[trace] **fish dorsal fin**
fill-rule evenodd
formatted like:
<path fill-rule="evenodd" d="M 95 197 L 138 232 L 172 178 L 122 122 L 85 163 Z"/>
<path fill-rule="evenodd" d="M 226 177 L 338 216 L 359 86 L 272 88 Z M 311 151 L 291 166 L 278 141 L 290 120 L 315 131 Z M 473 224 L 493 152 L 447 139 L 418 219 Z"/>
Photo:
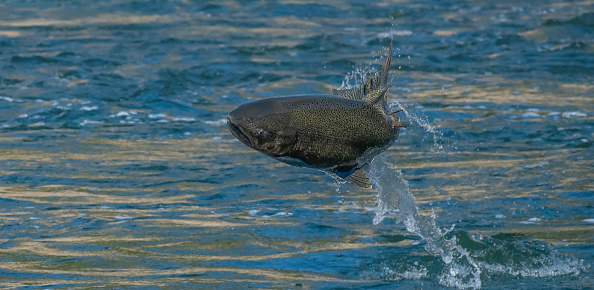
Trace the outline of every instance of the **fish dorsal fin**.
<path fill-rule="evenodd" d="M 379 102 L 379 100 L 385 100 L 386 92 L 389 86 L 387 79 L 388 77 L 392 54 L 392 42 L 388 50 L 388 54 L 378 75 L 373 77 L 368 78 L 366 82 L 358 88 L 339 90 L 336 89 L 332 90 L 332 95 L 353 99 L 362 100 L 373 103 Z"/>

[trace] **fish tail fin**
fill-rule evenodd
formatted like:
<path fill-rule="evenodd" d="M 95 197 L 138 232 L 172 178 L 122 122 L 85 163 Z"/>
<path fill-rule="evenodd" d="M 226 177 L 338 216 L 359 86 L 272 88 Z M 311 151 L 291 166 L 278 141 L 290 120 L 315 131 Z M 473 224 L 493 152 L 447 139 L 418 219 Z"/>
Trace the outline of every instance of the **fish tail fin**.
<path fill-rule="evenodd" d="M 368 79 L 365 84 L 361 86 L 360 90 L 365 100 L 374 103 L 378 102 L 379 99 L 384 100 L 386 93 L 388 89 L 388 78 L 392 55 L 392 41 L 388 50 L 388 54 L 385 59 L 381 69 L 378 75 Z"/>
<path fill-rule="evenodd" d="M 369 102 L 379 107 L 383 108 L 385 105 L 387 92 L 393 81 L 389 83 L 388 82 L 389 71 L 391 62 L 392 54 L 393 41 L 392 40 L 388 49 L 388 53 L 380 71 L 379 75 L 372 78 L 367 81 L 365 85 L 367 87 L 366 91 L 370 92 L 366 95 L 365 99 Z"/>
<path fill-rule="evenodd" d="M 365 83 L 358 88 L 338 90 L 336 89 L 332 90 L 332 94 L 337 96 L 354 99 L 363 100 L 375 104 L 381 104 L 385 103 L 385 99 L 386 93 L 390 85 L 388 82 L 388 78 L 392 55 L 392 41 L 388 49 L 388 53 L 380 71 L 378 75 L 368 78 Z"/>
<path fill-rule="evenodd" d="M 392 40 L 388 49 L 388 53 L 385 60 L 382 66 L 382 68 L 379 75 L 380 83 L 380 87 L 387 87 L 388 85 L 387 79 L 389 74 L 389 69 L 391 64 L 392 54 L 393 40 Z"/>

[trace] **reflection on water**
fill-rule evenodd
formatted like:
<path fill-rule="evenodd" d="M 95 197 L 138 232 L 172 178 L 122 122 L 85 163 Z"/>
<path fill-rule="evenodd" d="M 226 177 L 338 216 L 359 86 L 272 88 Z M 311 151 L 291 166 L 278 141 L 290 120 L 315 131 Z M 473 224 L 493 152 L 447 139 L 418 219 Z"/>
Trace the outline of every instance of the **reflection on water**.
<path fill-rule="evenodd" d="M 447 3 L 410 1 L 374 3 L 355 1 L 298 2 L 290 1 L 150 1 L 106 0 L 98 1 L 9 1 L 0 4 L 0 287 L 144 287 L 324 287 L 433 288 L 441 286 L 567 288 L 590 288 L 594 221 L 592 201 L 594 58 L 594 1 L 539 1 L 532 3 L 452 1 Z M 248 100 L 286 94 L 326 92 L 339 86 L 354 85 L 378 65 L 391 36 L 394 40 L 394 84 L 391 95 L 393 106 L 405 109 L 407 127 L 394 145 L 374 162 L 376 191 L 359 189 L 314 170 L 286 166 L 240 145 L 225 128 L 226 112 Z"/>

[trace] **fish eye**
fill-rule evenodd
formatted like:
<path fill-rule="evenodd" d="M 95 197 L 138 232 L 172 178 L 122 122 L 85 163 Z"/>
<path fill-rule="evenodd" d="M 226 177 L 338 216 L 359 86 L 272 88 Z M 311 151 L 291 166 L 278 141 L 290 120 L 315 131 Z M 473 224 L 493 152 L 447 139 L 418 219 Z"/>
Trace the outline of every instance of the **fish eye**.
<path fill-rule="evenodd" d="M 263 138 L 268 138 L 274 135 L 273 134 L 273 133 L 265 129 L 262 129 L 258 128 L 253 131 L 254 132 L 256 136 Z"/>
<path fill-rule="evenodd" d="M 260 136 L 264 137 L 270 135 L 270 132 L 266 130 L 262 129 L 256 129 L 255 132 L 258 136 Z"/>

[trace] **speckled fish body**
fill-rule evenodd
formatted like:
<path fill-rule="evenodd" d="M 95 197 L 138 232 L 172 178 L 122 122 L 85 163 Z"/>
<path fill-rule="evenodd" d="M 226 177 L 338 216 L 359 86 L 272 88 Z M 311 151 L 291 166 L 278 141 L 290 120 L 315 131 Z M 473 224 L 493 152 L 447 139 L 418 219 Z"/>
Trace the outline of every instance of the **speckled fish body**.
<path fill-rule="evenodd" d="M 332 95 L 297 95 L 270 98 L 244 103 L 229 113 L 227 123 L 232 134 L 244 144 L 275 159 L 296 166 L 315 168 L 333 173 L 342 178 L 362 187 L 371 187 L 365 172 L 366 165 L 378 154 L 386 150 L 398 137 L 400 126 L 399 117 L 388 114 L 385 98 L 387 90 L 387 76 L 391 53 L 391 45 L 390 52 L 379 75 L 370 79 L 361 87 L 348 90 L 334 90 Z"/>

